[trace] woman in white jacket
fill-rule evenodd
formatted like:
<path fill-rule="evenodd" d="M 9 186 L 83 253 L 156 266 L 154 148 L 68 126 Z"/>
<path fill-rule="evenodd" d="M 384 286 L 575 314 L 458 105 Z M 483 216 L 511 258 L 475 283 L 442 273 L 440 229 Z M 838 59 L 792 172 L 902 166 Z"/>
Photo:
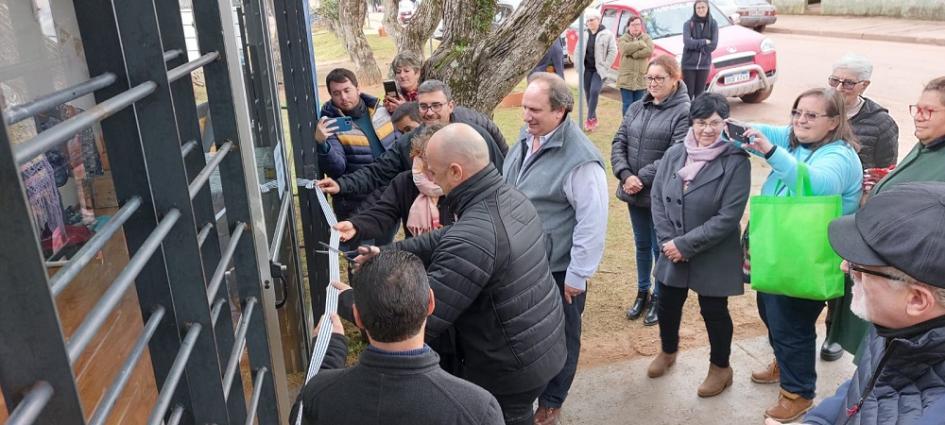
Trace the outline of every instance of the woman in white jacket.
<path fill-rule="evenodd" d="M 617 54 L 617 46 L 614 34 L 600 23 L 601 15 L 597 9 L 589 9 L 584 13 L 587 30 L 583 35 L 585 43 L 583 82 L 583 86 L 588 104 L 588 115 L 583 127 L 589 132 L 595 130 L 598 123 L 596 112 L 599 96 L 605 81 L 616 81 L 616 72 L 611 68 Z"/>

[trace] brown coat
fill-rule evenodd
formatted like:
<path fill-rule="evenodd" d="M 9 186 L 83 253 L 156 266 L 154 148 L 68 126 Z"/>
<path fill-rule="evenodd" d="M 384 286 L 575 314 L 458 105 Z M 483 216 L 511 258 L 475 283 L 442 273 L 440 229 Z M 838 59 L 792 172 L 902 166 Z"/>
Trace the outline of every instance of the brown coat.
<path fill-rule="evenodd" d="M 618 76 L 616 84 L 617 88 L 631 90 L 641 90 L 646 89 L 646 83 L 644 78 L 649 60 L 653 51 L 653 43 L 649 36 L 644 32 L 638 37 L 633 37 L 628 31 L 618 40 L 618 51 L 620 55 L 620 62 Z"/>

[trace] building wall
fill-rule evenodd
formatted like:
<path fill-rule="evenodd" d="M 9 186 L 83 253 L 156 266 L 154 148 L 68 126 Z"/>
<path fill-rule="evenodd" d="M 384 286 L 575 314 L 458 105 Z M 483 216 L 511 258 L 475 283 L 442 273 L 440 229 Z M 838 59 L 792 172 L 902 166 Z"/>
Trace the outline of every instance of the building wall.
<path fill-rule="evenodd" d="M 945 20 L 945 1 L 941 0 L 821 0 L 821 9 L 823 14 L 832 15 L 879 16 L 899 17 L 912 19 L 933 20 Z M 779 13 L 794 14 L 804 14 L 808 0 L 773 0 L 773 4 L 777 6 Z"/>

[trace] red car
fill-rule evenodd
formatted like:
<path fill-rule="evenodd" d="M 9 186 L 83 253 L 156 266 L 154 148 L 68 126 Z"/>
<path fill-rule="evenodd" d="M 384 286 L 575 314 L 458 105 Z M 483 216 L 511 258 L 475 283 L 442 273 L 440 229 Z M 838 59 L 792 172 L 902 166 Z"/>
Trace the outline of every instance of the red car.
<path fill-rule="evenodd" d="M 768 98 L 772 92 L 777 75 L 776 47 L 771 39 L 747 28 L 734 24 L 714 5 L 710 4 L 710 13 L 719 26 L 719 41 L 717 49 L 713 53 L 713 63 L 707 83 L 707 91 L 730 97 L 739 97 L 746 103 L 759 103 Z M 681 32 L 685 22 L 692 16 L 694 0 L 614 0 L 601 5 L 602 24 L 619 36 L 625 32 L 629 18 L 635 15 L 642 16 L 646 31 L 654 41 L 654 55 L 673 55 L 679 62 L 682 58 L 683 40 Z M 573 25 L 566 32 L 568 55 L 574 59 L 578 40 L 577 27 Z M 618 69 L 621 55 L 618 54 L 612 68 Z"/>

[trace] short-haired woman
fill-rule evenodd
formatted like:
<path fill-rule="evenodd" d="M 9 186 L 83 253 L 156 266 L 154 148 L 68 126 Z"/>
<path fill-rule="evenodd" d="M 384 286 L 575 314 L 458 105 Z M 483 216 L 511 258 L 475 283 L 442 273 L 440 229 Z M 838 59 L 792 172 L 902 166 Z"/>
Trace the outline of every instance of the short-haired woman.
<path fill-rule="evenodd" d="M 660 296 L 658 308 L 660 335 L 662 350 L 648 367 L 648 377 L 655 378 L 661 376 L 675 363 L 679 342 L 679 330 L 683 307 L 690 290 L 696 292 L 711 346 L 708 374 L 696 393 L 701 397 L 713 397 L 732 385 L 733 372 L 729 362 L 733 332 L 733 325 L 728 309 L 728 297 L 742 294 L 744 290 L 741 266 L 740 222 L 747 203 L 751 186 L 751 174 L 748 154 L 724 138 L 723 133 L 730 108 L 725 98 L 717 94 L 705 94 L 693 99 L 690 111 L 692 126 L 683 143 L 670 147 L 661 161 L 653 185 L 651 197 L 652 213 L 662 254 L 658 259 L 655 274 Z"/>
<path fill-rule="evenodd" d="M 760 194 L 770 196 L 786 196 L 796 180 L 798 168 L 802 162 L 808 168 L 812 193 L 819 196 L 841 195 L 843 214 L 853 214 L 858 207 L 862 191 L 862 166 L 857 154 L 858 144 L 846 116 L 843 97 L 833 88 L 810 89 L 800 94 L 793 103 L 791 114 L 791 124 L 787 126 L 753 124 L 744 133 L 751 141 L 745 147 L 763 155 L 772 170 L 762 187 Z M 816 388 L 816 322 L 824 307 L 824 302 L 803 299 L 782 295 L 758 293 L 758 308 L 762 319 L 768 328 L 770 342 L 774 348 L 775 360 L 765 369 L 751 373 L 752 382 L 767 384 L 780 383 L 781 390 L 778 402 L 764 412 L 767 417 L 783 422 L 792 422 L 811 408 Z"/>
<path fill-rule="evenodd" d="M 658 292 L 655 287 L 651 300 L 650 289 L 652 285 L 650 276 L 654 260 L 660 256 L 650 206 L 650 193 L 657 171 L 657 162 L 671 145 L 684 139 L 689 129 L 689 112 L 690 104 L 686 86 L 681 80 L 681 72 L 678 64 L 672 56 L 664 55 L 653 59 L 648 65 L 644 79 L 647 83 L 647 93 L 641 101 L 632 104 L 625 115 L 612 143 L 611 161 L 614 174 L 620 182 L 616 192 L 617 197 L 628 204 L 636 251 L 637 283 L 637 298 L 626 313 L 628 319 L 635 320 L 645 313 L 644 325 L 651 326 L 658 323 L 657 303 Z"/>
<path fill-rule="evenodd" d="M 384 97 L 384 105 L 388 113 L 392 113 L 396 110 L 398 106 L 405 102 L 417 100 L 417 91 L 421 81 L 421 72 L 423 59 L 415 53 L 407 51 L 399 53 L 395 56 L 391 63 L 391 71 L 398 86 L 400 91 L 397 97 Z"/>

